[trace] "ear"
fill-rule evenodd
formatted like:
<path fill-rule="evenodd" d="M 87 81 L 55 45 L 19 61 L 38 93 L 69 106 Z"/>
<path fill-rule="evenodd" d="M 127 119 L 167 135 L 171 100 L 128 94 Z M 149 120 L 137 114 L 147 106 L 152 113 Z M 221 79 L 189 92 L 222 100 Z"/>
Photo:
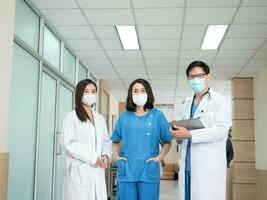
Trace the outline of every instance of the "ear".
<path fill-rule="evenodd" d="M 208 74 L 206 77 L 206 83 L 208 83 L 209 82 L 211 78 L 211 74 Z"/>

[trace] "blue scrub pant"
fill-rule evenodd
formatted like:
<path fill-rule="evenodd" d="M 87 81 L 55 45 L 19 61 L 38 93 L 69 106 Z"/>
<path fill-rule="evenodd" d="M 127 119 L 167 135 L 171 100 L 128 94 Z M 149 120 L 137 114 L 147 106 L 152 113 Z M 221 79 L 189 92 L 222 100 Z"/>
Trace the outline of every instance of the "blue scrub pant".
<path fill-rule="evenodd" d="M 117 200 L 159 200 L 159 197 L 160 183 L 155 183 L 135 182 L 118 182 L 117 185 Z"/>

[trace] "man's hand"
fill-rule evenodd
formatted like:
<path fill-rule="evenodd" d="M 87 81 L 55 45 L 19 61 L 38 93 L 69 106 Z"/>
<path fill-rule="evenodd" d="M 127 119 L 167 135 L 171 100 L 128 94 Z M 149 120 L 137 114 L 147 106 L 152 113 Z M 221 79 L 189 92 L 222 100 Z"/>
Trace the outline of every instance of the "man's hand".
<path fill-rule="evenodd" d="M 174 125 L 172 126 L 176 129 L 178 130 L 172 130 L 174 129 L 170 128 L 170 131 L 173 137 L 173 138 L 184 139 L 191 138 L 191 134 L 189 130 L 183 127 L 178 126 Z"/>

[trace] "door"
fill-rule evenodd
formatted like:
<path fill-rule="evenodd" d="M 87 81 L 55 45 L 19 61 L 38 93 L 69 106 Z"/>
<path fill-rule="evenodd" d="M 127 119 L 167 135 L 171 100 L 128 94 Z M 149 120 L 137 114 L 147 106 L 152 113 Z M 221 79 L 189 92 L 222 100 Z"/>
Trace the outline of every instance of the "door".
<path fill-rule="evenodd" d="M 38 156 L 37 157 L 37 175 L 36 198 L 38 200 L 50 200 L 56 199 L 60 200 L 62 195 L 63 182 L 65 173 L 65 156 L 61 148 L 60 142 L 61 134 L 61 130 L 63 123 L 64 119 L 68 113 L 72 110 L 73 106 L 73 88 L 69 86 L 60 79 L 46 69 L 42 73 L 41 89 L 40 112 L 40 118 L 39 133 L 37 149 Z"/>

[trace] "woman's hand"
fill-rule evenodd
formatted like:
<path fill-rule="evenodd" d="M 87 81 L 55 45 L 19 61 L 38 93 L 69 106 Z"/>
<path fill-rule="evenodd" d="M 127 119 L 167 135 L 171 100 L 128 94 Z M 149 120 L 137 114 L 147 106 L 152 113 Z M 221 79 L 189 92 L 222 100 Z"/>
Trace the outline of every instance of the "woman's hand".
<path fill-rule="evenodd" d="M 158 156 L 150 158 L 145 162 L 149 162 L 154 161 L 156 162 L 159 162 L 160 163 L 163 159 L 159 154 Z"/>
<path fill-rule="evenodd" d="M 98 157 L 95 164 L 97 167 L 100 167 L 102 163 L 102 161 L 101 157 Z"/>
<path fill-rule="evenodd" d="M 102 155 L 101 158 L 101 163 L 100 168 L 107 169 L 109 164 L 109 161 L 107 156 L 106 155 Z"/>
<path fill-rule="evenodd" d="M 114 157 L 115 161 L 122 160 L 126 161 L 127 163 L 127 159 L 125 157 L 121 157 L 118 155 L 114 155 Z"/>

